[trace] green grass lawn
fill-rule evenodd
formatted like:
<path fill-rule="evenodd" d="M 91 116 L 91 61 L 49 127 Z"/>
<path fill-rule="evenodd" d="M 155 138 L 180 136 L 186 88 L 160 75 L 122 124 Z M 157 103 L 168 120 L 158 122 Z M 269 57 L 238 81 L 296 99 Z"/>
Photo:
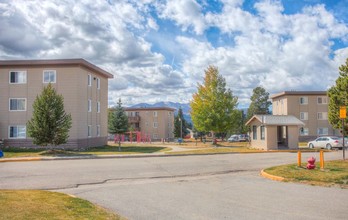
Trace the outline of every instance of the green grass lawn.
<path fill-rule="evenodd" d="M 316 167 L 314 170 L 310 170 L 306 169 L 306 163 L 302 163 L 302 167 L 298 167 L 297 164 L 293 164 L 274 167 L 268 168 L 264 170 L 267 173 L 277 176 L 284 177 L 285 181 L 304 182 L 315 185 L 324 185 L 328 186 L 333 185 L 339 185 L 343 188 L 348 188 L 348 161 L 338 160 L 336 161 L 330 161 L 326 162 L 323 170 L 320 169 L 320 163 L 316 161 Z"/>
<path fill-rule="evenodd" d="M 111 212 L 82 199 L 73 197 L 65 194 L 54 192 L 34 190 L 0 190 L 0 219 L 22 220 L 31 219 L 48 219 L 52 220 L 57 219 L 61 220 L 66 219 L 85 219 L 102 220 L 106 219 L 110 220 L 125 219 Z"/>
<path fill-rule="evenodd" d="M 127 144 L 121 144 L 121 151 L 118 151 L 118 145 L 109 145 L 101 147 L 97 147 L 91 148 L 87 150 L 81 151 L 59 150 L 32 149 L 8 148 L 3 150 L 4 154 L 4 158 L 25 157 L 29 157 L 52 156 L 71 156 L 94 155 L 107 155 L 130 154 L 136 154 L 162 152 L 169 151 L 170 148 L 159 146 L 139 146 Z"/>

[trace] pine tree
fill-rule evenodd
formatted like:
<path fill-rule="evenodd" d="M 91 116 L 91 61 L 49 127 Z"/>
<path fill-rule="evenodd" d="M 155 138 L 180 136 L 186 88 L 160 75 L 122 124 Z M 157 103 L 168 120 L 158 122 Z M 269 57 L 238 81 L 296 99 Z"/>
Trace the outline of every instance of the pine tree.
<path fill-rule="evenodd" d="M 340 66 L 339 69 L 339 76 L 337 80 L 336 81 L 336 85 L 332 86 L 328 91 L 329 102 L 328 109 L 329 110 L 328 115 L 328 119 L 333 128 L 342 130 L 342 119 L 340 119 L 340 114 L 339 114 L 341 105 L 342 106 L 347 106 L 348 104 L 348 59 L 347 57 L 345 65 Z M 348 119 L 345 119 L 345 123 L 344 132 L 346 135 L 348 132 Z"/>
<path fill-rule="evenodd" d="M 108 130 L 110 134 L 116 134 L 120 136 L 122 134 L 123 134 L 128 131 L 128 118 L 122 106 L 122 103 L 120 98 L 114 111 L 110 111 L 108 117 Z M 119 142 L 119 151 L 121 151 L 121 138 L 118 138 Z"/>
<path fill-rule="evenodd" d="M 251 101 L 247 114 L 247 119 L 249 119 L 255 114 L 269 114 L 269 108 L 272 102 L 268 101 L 269 97 L 269 93 L 262 87 L 260 87 L 260 86 L 253 89 L 253 93 L 250 99 Z"/>
<path fill-rule="evenodd" d="M 177 114 L 174 119 L 174 137 L 178 138 L 181 137 L 181 131 L 182 133 L 182 138 L 186 136 L 189 132 L 187 128 L 188 126 L 187 122 L 186 121 L 183 116 L 183 112 L 181 107 L 180 107 Z M 182 129 L 181 127 L 182 125 Z"/>
<path fill-rule="evenodd" d="M 193 123 L 195 128 L 199 131 L 209 131 L 218 133 L 226 132 L 232 129 L 232 128 L 235 123 L 237 115 L 237 111 L 236 109 L 238 98 L 233 95 L 231 90 L 226 88 L 226 84 L 225 80 L 219 73 L 217 67 L 209 66 L 205 71 L 204 85 L 198 84 L 198 91 L 193 94 L 193 99 L 190 104 L 191 108 L 191 114 Z"/>
<path fill-rule="evenodd" d="M 67 143 L 69 135 L 69 131 L 71 127 L 72 123 L 71 114 L 67 114 L 64 109 L 64 99 L 62 95 L 57 94 L 56 90 L 55 90 L 50 83 L 48 86 L 43 89 L 41 95 L 37 96 L 33 104 L 33 114 L 31 119 L 27 123 L 28 135 L 33 139 L 33 143 L 40 146 L 46 146 L 50 145 L 56 146 Z"/>

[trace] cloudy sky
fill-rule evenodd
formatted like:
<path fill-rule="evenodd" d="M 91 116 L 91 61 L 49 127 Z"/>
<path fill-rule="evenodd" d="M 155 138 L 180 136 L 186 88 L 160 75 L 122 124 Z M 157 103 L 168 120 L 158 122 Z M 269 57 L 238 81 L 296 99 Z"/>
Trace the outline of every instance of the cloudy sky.
<path fill-rule="evenodd" d="M 343 64 L 348 56 L 348 0 L 167 0 L 4 0 L 0 0 L 0 59 L 38 59 L 83 58 L 114 74 L 115 78 L 109 81 L 109 104 L 113 105 L 120 97 L 126 106 L 143 102 L 152 103 L 160 101 L 169 101 L 185 103 L 189 102 L 197 88 L 197 82 L 202 82 L 207 65 L 215 65 L 227 81 L 227 85 L 239 99 L 240 108 L 248 105 L 253 88 L 261 85 L 271 94 L 287 90 L 325 90 L 333 84 L 338 75 L 338 67 Z"/>

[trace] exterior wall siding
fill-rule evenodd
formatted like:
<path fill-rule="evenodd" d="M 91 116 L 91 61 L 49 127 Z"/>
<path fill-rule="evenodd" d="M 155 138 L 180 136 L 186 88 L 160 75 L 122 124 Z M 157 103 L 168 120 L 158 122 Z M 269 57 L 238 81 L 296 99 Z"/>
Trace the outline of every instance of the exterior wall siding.
<path fill-rule="evenodd" d="M 139 128 L 143 135 L 150 136 L 153 141 L 160 141 L 161 139 L 165 139 L 172 140 L 174 137 L 173 130 L 174 132 L 174 109 L 166 108 L 130 108 L 125 110 L 129 117 L 136 112 L 138 112 L 140 120 L 139 123 Z M 157 124 L 157 128 L 153 126 L 155 122 Z M 157 112 L 157 117 L 154 116 L 154 112 Z"/>
<path fill-rule="evenodd" d="M 328 113 L 328 105 L 329 99 L 324 92 L 301 92 L 297 94 L 296 93 L 292 94 L 292 92 L 284 92 L 283 94 L 272 99 L 272 105 L 276 106 L 273 110 L 273 115 L 292 115 L 300 119 L 305 125 L 302 127 L 308 129 L 308 135 L 300 135 L 299 138 L 300 141 L 306 141 L 311 140 L 319 136 L 318 131 L 319 128 L 328 128 L 328 135 L 340 135 L 338 131 L 333 128 L 327 119 L 323 120 L 318 119 L 318 112 L 324 112 Z M 327 104 L 318 104 L 318 97 L 327 97 Z M 300 97 L 308 97 L 308 104 L 300 104 Z M 307 120 L 303 120 L 300 116 L 301 112 L 305 112 L 309 114 Z M 281 111 L 280 104 L 280 100 L 284 100 L 284 111 Z M 300 134 L 300 130 L 296 131 Z"/>
<path fill-rule="evenodd" d="M 107 112 L 108 90 L 108 78 L 81 65 L 51 65 L 47 66 L 43 65 L 28 66 L 19 68 L 15 66 L 5 67 L 0 65 L 0 139 L 5 139 L 5 143 L 9 146 L 22 147 L 35 147 L 27 134 L 25 139 L 9 139 L 8 127 L 12 125 L 26 125 L 27 121 L 31 119 L 33 111 L 32 105 L 36 98 L 48 84 L 43 82 L 43 70 L 56 70 L 56 83 L 51 84 L 64 98 L 64 102 L 65 112 L 72 114 L 72 126 L 69 133 L 69 139 L 68 143 L 61 146 L 65 148 L 73 148 L 77 149 L 82 148 L 105 145 L 107 142 Z M 9 72 L 14 70 L 25 70 L 27 73 L 27 82 L 24 84 L 9 84 Z M 15 112 L 9 111 L 9 98 L 26 98 L 26 111 L 21 111 Z M 92 74 L 92 87 L 88 87 L 87 82 L 87 75 Z M 92 99 L 92 111 L 88 113 L 88 98 Z M 88 138 L 88 125 L 92 126 L 92 135 Z M 100 78 L 100 90 L 97 89 L 97 84 L 95 79 Z M 96 135 L 97 125 L 100 125 L 100 136 Z M 100 101 L 100 113 L 97 113 L 97 102 Z"/>

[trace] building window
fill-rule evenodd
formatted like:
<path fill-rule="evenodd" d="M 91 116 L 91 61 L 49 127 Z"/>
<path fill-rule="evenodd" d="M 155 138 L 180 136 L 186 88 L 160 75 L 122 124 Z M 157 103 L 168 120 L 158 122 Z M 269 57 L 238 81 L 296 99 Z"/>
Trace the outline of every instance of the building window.
<path fill-rule="evenodd" d="M 100 134 L 100 125 L 97 125 L 96 133 L 96 137 L 97 135 L 99 138 Z"/>
<path fill-rule="evenodd" d="M 92 110 L 92 104 L 91 101 L 92 103 L 91 99 L 88 99 L 88 112 L 91 112 Z"/>
<path fill-rule="evenodd" d="M 26 126 L 22 125 L 17 125 L 19 126 L 9 126 L 9 138 L 14 139 L 21 139 L 26 138 Z"/>
<path fill-rule="evenodd" d="M 172 112 L 168 112 L 168 116 L 171 116 L 172 114 Z"/>
<path fill-rule="evenodd" d="M 308 136 L 309 134 L 309 129 L 307 128 L 301 128 L 300 131 L 300 135 L 303 136 Z"/>
<path fill-rule="evenodd" d="M 88 86 L 92 86 L 92 77 L 89 73 L 88 76 Z"/>
<path fill-rule="evenodd" d="M 98 100 L 97 105 L 97 113 L 100 113 L 100 102 Z"/>
<path fill-rule="evenodd" d="M 303 105 L 307 105 L 308 103 L 308 97 L 300 97 L 300 104 Z"/>
<path fill-rule="evenodd" d="M 153 134 L 153 139 L 158 139 L 158 134 Z"/>
<path fill-rule="evenodd" d="M 328 128 L 322 127 L 324 128 L 318 128 L 317 133 L 319 135 L 328 135 Z"/>
<path fill-rule="evenodd" d="M 153 125 L 154 128 L 157 128 L 158 126 L 158 122 L 154 122 Z"/>
<path fill-rule="evenodd" d="M 154 111 L 153 114 L 154 117 L 157 117 L 158 116 L 157 111 Z"/>
<path fill-rule="evenodd" d="M 91 137 L 92 129 L 91 130 L 91 125 L 88 125 L 88 137 Z"/>
<path fill-rule="evenodd" d="M 257 126 L 255 125 L 254 124 L 252 128 L 253 132 L 253 140 L 257 140 Z"/>
<path fill-rule="evenodd" d="M 318 112 L 317 115 L 317 119 L 320 120 L 327 120 L 328 118 L 327 112 Z"/>
<path fill-rule="evenodd" d="M 25 84 L 26 82 L 26 78 L 27 72 L 25 71 L 10 71 L 9 76 L 10 74 L 10 84 Z"/>
<path fill-rule="evenodd" d="M 9 101 L 9 110 L 12 111 L 26 111 L 26 99 L 24 98 L 10 98 Z"/>
<path fill-rule="evenodd" d="M 300 112 L 300 120 L 308 120 L 308 112 Z"/>
<path fill-rule="evenodd" d="M 43 83 L 56 83 L 56 71 L 54 70 L 44 70 L 43 73 Z"/>
<path fill-rule="evenodd" d="M 327 97 L 325 96 L 321 96 L 323 97 L 317 97 L 317 103 L 320 104 L 327 104 Z"/>
<path fill-rule="evenodd" d="M 265 126 L 260 126 L 260 136 L 261 140 L 265 140 Z"/>
<path fill-rule="evenodd" d="M 99 91 L 100 87 L 100 79 L 99 78 L 95 79 L 97 80 L 97 88 Z"/>

